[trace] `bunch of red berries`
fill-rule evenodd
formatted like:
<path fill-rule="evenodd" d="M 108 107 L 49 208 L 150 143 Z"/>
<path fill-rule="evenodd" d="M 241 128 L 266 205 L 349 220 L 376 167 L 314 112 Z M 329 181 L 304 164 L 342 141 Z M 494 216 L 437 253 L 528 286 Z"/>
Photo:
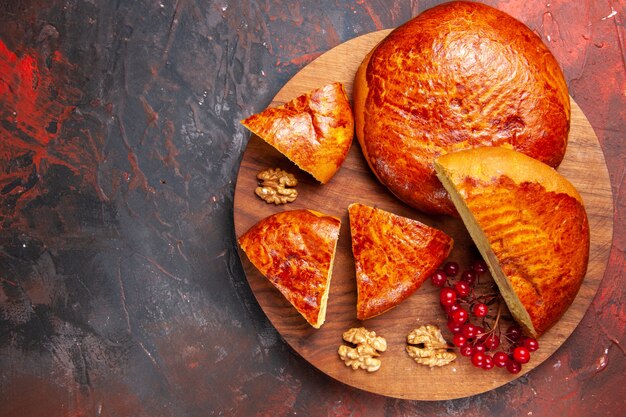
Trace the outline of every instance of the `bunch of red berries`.
<path fill-rule="evenodd" d="M 506 369 L 513 374 L 520 373 L 523 364 L 529 362 L 531 353 L 537 350 L 539 346 L 536 339 L 524 336 L 520 327 L 511 320 L 505 331 L 500 330 L 504 320 L 501 312 L 503 301 L 495 286 L 491 286 L 488 292 L 480 295 L 475 289 L 481 275 L 487 271 L 486 263 L 482 259 L 473 262 L 471 268 L 464 270 L 459 276 L 460 268 L 457 262 L 447 262 L 431 276 L 432 283 L 441 289 L 439 294 L 441 307 L 447 313 L 448 319 L 447 327 L 453 333 L 453 344 L 458 347 L 462 356 L 470 357 L 472 365 L 489 371 L 495 366 Z M 490 314 L 492 309 L 496 310 L 495 315 Z"/>

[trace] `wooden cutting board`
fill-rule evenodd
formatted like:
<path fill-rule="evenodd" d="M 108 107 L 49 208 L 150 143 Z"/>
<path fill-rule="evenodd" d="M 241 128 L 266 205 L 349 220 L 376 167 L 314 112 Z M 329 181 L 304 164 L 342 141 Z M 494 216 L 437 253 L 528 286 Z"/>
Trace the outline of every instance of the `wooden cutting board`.
<path fill-rule="evenodd" d="M 240 255 L 249 284 L 261 307 L 277 330 L 291 347 L 314 366 L 335 379 L 366 391 L 393 397 L 420 400 L 439 400 L 463 397 L 491 390 L 515 379 L 539 365 L 559 348 L 580 322 L 593 298 L 604 273 L 612 236 L 612 198 L 609 178 L 604 158 L 597 139 L 588 121 L 578 106 L 572 101 L 572 121 L 568 150 L 559 171 L 573 183 L 582 195 L 587 208 L 591 230 L 591 252 L 587 276 L 576 299 L 563 318 L 540 339 L 540 348 L 519 374 L 513 375 L 498 367 L 488 372 L 473 367 L 468 359 L 460 356 L 449 366 L 431 369 L 417 364 L 406 354 L 406 336 L 412 329 L 425 324 L 434 324 L 443 329 L 444 337 L 451 340 L 445 317 L 438 304 L 438 290 L 428 281 L 401 305 L 378 317 L 360 323 L 355 316 L 356 294 L 355 269 L 352 255 L 347 206 L 354 202 L 375 206 L 444 230 L 455 239 L 455 247 L 449 258 L 467 266 L 478 254 L 462 222 L 450 217 L 425 215 L 401 203 L 379 183 L 369 169 L 356 139 L 343 166 L 328 184 L 321 185 L 253 134 L 244 153 L 235 189 L 234 214 L 236 236 L 240 236 L 259 220 L 279 211 L 303 208 L 315 210 L 339 217 L 342 222 L 329 299 L 326 322 L 318 331 L 309 326 L 267 279 L 260 274 L 240 250 Z M 351 98 L 353 77 L 363 57 L 390 31 L 386 30 L 361 36 L 338 46 L 319 57 L 293 77 L 277 94 L 270 106 L 280 105 L 301 94 L 333 81 L 343 82 Z M 371 374 L 346 367 L 338 357 L 337 350 L 342 342 L 342 333 L 350 328 L 362 325 L 387 339 L 388 349 L 381 357 L 381 370 Z M 281 206 L 269 205 L 255 196 L 254 190 L 257 185 L 256 174 L 262 169 L 280 167 L 297 176 L 299 196 L 294 203 Z"/>

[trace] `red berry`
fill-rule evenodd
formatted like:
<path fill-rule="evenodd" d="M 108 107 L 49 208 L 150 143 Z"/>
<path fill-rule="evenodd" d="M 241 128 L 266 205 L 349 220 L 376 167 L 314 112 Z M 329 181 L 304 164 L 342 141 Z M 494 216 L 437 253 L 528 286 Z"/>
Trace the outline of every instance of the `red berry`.
<path fill-rule="evenodd" d="M 438 287 L 442 287 L 446 284 L 447 278 L 446 273 L 442 270 L 438 269 L 432 274 L 431 279 L 432 284 Z"/>
<path fill-rule="evenodd" d="M 471 291 L 471 287 L 467 282 L 463 281 L 458 281 L 457 283 L 456 281 L 454 288 L 459 297 L 463 298 L 468 296 L 469 295 Z"/>
<path fill-rule="evenodd" d="M 476 338 L 480 338 L 484 337 L 485 333 L 485 331 L 483 327 L 479 326 L 475 326 L 475 336 Z"/>
<path fill-rule="evenodd" d="M 538 342 L 536 339 L 528 337 L 524 337 L 523 340 L 522 345 L 527 348 L 530 352 L 534 352 L 538 350 L 539 346 Z"/>
<path fill-rule="evenodd" d="M 449 316 L 454 312 L 462 308 L 459 302 L 458 301 L 453 304 L 449 306 L 444 306 L 443 305 L 444 309 L 448 315 Z"/>
<path fill-rule="evenodd" d="M 474 366 L 479 367 L 479 368 L 483 366 L 485 359 L 485 354 L 482 352 L 474 352 L 471 357 L 471 361 Z"/>
<path fill-rule="evenodd" d="M 511 360 L 506 364 L 506 368 L 510 373 L 515 374 L 519 373 L 521 371 L 522 365 L 517 362 L 513 360 Z"/>
<path fill-rule="evenodd" d="M 506 367 L 509 361 L 509 358 L 507 354 L 501 351 L 499 351 L 494 353 L 493 357 L 493 361 L 495 365 L 496 366 L 502 368 Z"/>
<path fill-rule="evenodd" d="M 469 314 L 468 314 L 466 310 L 462 308 L 460 308 L 450 314 L 450 318 L 455 322 L 459 324 L 464 324 L 468 319 Z"/>
<path fill-rule="evenodd" d="M 467 343 L 461 347 L 460 350 L 461 355 L 464 356 L 468 357 L 472 355 L 474 350 L 471 344 Z"/>
<path fill-rule="evenodd" d="M 448 329 L 454 334 L 461 333 L 462 331 L 462 325 L 455 322 L 451 319 L 449 319 L 447 325 Z"/>
<path fill-rule="evenodd" d="M 461 281 L 467 282 L 470 286 L 474 284 L 477 278 L 477 276 L 475 272 L 471 270 L 466 270 L 462 272 L 461 277 Z"/>
<path fill-rule="evenodd" d="M 472 311 L 474 315 L 475 316 L 480 318 L 485 317 L 488 313 L 489 308 L 486 304 L 482 303 L 478 303 L 473 306 Z"/>
<path fill-rule="evenodd" d="M 520 326 L 518 325 L 512 325 L 507 329 L 506 333 L 506 337 L 512 342 L 517 342 L 520 338 L 522 336 L 522 332 Z"/>
<path fill-rule="evenodd" d="M 488 269 L 487 265 L 484 260 L 480 259 L 473 262 L 472 268 L 477 275 L 479 275 L 486 272 Z"/>
<path fill-rule="evenodd" d="M 453 344 L 458 347 L 462 347 L 466 344 L 467 340 L 465 336 L 460 333 L 458 333 L 454 335 L 453 340 Z"/>
<path fill-rule="evenodd" d="M 500 339 L 497 335 L 492 333 L 488 335 L 488 336 L 484 338 L 483 343 L 488 350 L 493 350 L 497 348 L 500 344 Z"/>
<path fill-rule="evenodd" d="M 517 362 L 521 364 L 524 364 L 530 361 L 530 352 L 527 347 L 521 346 L 517 346 L 513 351 L 513 359 Z"/>
<path fill-rule="evenodd" d="M 493 369 L 494 366 L 494 362 L 491 356 L 487 354 L 485 354 L 484 362 L 482 366 L 483 369 L 488 370 Z"/>
<path fill-rule="evenodd" d="M 476 335 L 476 326 L 471 323 L 465 323 L 462 327 L 462 332 L 465 337 L 469 339 L 474 338 Z"/>
<path fill-rule="evenodd" d="M 479 343 L 474 345 L 474 352 L 478 352 L 485 353 L 486 349 L 486 347 L 482 344 Z"/>
<path fill-rule="evenodd" d="M 459 271 L 459 264 L 455 262 L 451 261 L 446 263 L 444 266 L 444 269 L 445 273 L 449 276 L 455 276 Z"/>
<path fill-rule="evenodd" d="M 450 288 L 446 287 L 441 289 L 440 294 L 440 301 L 443 306 L 450 306 L 454 304 L 457 298 L 456 292 Z"/>

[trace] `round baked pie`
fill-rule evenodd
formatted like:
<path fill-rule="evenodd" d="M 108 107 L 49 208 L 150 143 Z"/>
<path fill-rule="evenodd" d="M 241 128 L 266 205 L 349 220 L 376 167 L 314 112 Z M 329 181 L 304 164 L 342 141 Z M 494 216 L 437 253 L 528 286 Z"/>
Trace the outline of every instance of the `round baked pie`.
<path fill-rule="evenodd" d="M 528 335 L 536 337 L 542 334 L 561 318 L 575 298 L 585 276 L 589 257 L 590 235 L 588 220 L 582 199 L 571 183 L 551 167 L 514 150 L 494 147 L 484 147 L 442 155 L 435 162 L 437 174 L 448 191 L 461 217 L 487 264 L 511 313 Z"/>
<path fill-rule="evenodd" d="M 565 153 L 570 123 L 570 104 L 567 86 L 561 70 L 554 57 L 536 34 L 523 24 L 502 11 L 475 2 L 451 2 L 429 9 L 393 31 L 368 54 L 358 69 L 354 84 L 354 110 L 356 133 L 366 160 L 378 179 L 393 193 L 404 202 L 423 211 L 434 213 L 455 214 L 455 209 L 447 193 L 435 175 L 433 163 L 438 156 L 450 152 L 481 146 L 508 146 L 554 167 L 558 166 Z"/>

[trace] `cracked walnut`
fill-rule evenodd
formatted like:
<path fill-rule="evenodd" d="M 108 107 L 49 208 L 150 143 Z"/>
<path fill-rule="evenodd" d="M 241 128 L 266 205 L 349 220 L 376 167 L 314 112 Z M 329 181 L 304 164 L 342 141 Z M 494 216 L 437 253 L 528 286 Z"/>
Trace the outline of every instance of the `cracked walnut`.
<path fill-rule="evenodd" d="M 276 205 L 289 203 L 294 201 L 298 194 L 296 189 L 288 187 L 294 187 L 299 183 L 294 175 L 278 168 L 273 169 L 267 169 L 262 171 L 257 174 L 257 178 L 259 182 L 259 186 L 255 190 L 256 195 L 268 203 L 272 203 Z"/>

